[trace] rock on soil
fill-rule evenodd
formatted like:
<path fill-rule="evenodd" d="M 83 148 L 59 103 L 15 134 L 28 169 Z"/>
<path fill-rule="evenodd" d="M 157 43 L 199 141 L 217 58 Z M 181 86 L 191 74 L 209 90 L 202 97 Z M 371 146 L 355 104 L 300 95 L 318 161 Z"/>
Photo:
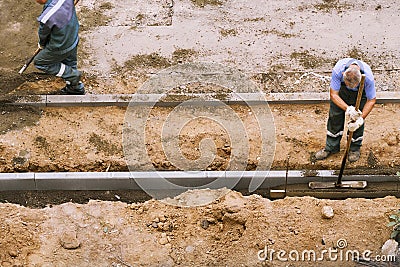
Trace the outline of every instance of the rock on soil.
<path fill-rule="evenodd" d="M 385 255 L 397 255 L 399 252 L 399 243 L 392 239 L 390 239 L 386 241 L 382 247 L 382 254 Z"/>
<path fill-rule="evenodd" d="M 66 232 L 68 233 L 64 233 L 60 239 L 60 243 L 63 248 L 68 249 L 75 249 L 79 248 L 80 244 L 76 236 L 76 233 L 70 232 Z"/>
<path fill-rule="evenodd" d="M 330 219 L 334 217 L 334 212 L 332 207 L 330 206 L 324 206 L 322 209 L 322 217 L 326 219 Z"/>

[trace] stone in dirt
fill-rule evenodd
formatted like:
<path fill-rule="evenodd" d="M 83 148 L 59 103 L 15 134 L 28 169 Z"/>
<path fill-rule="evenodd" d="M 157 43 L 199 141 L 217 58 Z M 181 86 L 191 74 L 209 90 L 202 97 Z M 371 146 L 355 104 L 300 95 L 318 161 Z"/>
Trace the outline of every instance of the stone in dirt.
<path fill-rule="evenodd" d="M 162 233 L 161 236 L 160 240 L 159 238 L 159 242 L 161 245 L 165 245 L 169 243 L 169 240 L 166 234 L 164 233 Z"/>
<path fill-rule="evenodd" d="M 17 252 L 19 251 L 13 250 L 9 250 L 8 252 L 11 257 L 17 257 L 19 253 Z"/>
<path fill-rule="evenodd" d="M 397 243 L 394 239 L 390 239 L 386 241 L 382 247 L 382 251 L 381 249 L 383 255 L 390 255 L 395 256 L 399 251 L 399 246 L 398 241 Z"/>
<path fill-rule="evenodd" d="M 201 227 L 206 230 L 209 226 L 209 221 L 207 219 L 203 219 L 200 224 L 201 224 Z"/>
<path fill-rule="evenodd" d="M 12 267 L 23 267 L 24 266 L 21 262 L 17 261 L 15 261 L 12 265 Z"/>
<path fill-rule="evenodd" d="M 5 267 L 9 267 L 12 266 L 12 263 L 11 263 L 7 261 L 3 261 L 2 263 L 1 261 L 1 266 Z"/>
<path fill-rule="evenodd" d="M 334 217 L 334 212 L 332 207 L 330 206 L 324 206 L 322 209 L 322 217 L 326 219 L 330 219 Z"/>
<path fill-rule="evenodd" d="M 65 249 L 72 249 L 70 250 L 76 249 L 80 247 L 80 243 L 77 238 L 76 235 L 76 233 L 64 233 L 61 238 L 60 241 L 61 246 Z"/>

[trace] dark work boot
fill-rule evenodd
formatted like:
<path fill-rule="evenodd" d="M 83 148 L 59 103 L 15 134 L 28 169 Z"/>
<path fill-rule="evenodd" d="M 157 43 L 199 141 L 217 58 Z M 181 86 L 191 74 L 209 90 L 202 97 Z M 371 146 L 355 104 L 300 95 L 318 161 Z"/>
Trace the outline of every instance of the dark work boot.
<path fill-rule="evenodd" d="M 348 158 L 349 162 L 355 162 L 359 160 L 360 156 L 360 152 L 359 150 L 357 151 L 349 151 Z"/>
<path fill-rule="evenodd" d="M 84 85 L 82 82 L 78 82 L 78 84 L 74 85 L 70 84 L 67 80 L 67 85 L 63 88 L 61 90 L 61 94 L 64 95 L 84 95 L 85 93 Z"/>
<path fill-rule="evenodd" d="M 83 95 L 85 94 L 84 85 L 80 80 L 81 78 L 81 72 L 76 70 L 76 76 L 71 77 L 66 79 L 66 85 L 65 87 L 61 89 L 61 94 L 66 95 Z"/>
<path fill-rule="evenodd" d="M 326 151 L 325 149 L 322 149 L 318 151 L 315 154 L 315 159 L 318 160 L 323 160 L 327 158 L 331 153 L 330 151 Z"/>

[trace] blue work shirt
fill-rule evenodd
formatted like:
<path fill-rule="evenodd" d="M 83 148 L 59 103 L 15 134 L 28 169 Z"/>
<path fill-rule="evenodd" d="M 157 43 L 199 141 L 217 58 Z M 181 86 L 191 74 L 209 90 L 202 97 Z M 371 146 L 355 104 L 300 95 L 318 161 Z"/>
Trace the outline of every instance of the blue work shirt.
<path fill-rule="evenodd" d="M 73 0 L 48 0 L 44 6 L 41 15 L 37 18 L 40 23 L 38 32 L 39 38 L 39 44 L 49 50 L 56 54 L 64 54 L 75 48 L 78 44 L 79 36 L 78 38 L 79 25 Z"/>
<path fill-rule="evenodd" d="M 343 73 L 346 69 L 347 64 L 351 61 L 355 60 L 351 58 L 345 58 L 338 61 L 334 67 L 332 71 L 330 86 L 334 91 L 339 91 L 341 87 L 342 82 L 344 82 Z M 367 99 L 370 100 L 376 98 L 376 92 L 374 79 L 372 71 L 369 65 L 361 60 L 357 60 L 357 62 L 362 64 L 362 66 L 359 66 L 366 76 L 364 85 L 364 89 L 366 94 Z M 358 91 L 359 85 L 355 88 L 351 89 L 352 88 L 346 88 L 349 90 Z"/>

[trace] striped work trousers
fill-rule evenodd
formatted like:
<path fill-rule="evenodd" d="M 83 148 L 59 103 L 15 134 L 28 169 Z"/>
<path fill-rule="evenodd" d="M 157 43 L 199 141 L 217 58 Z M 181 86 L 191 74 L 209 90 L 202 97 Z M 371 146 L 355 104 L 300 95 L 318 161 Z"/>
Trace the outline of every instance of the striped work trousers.
<path fill-rule="evenodd" d="M 46 48 L 40 51 L 40 53 L 35 57 L 34 62 L 35 67 L 49 74 L 55 75 L 62 78 L 66 81 L 73 85 L 78 84 L 80 79 L 81 73 L 77 68 L 77 47 L 68 52 L 64 54 L 58 54 L 48 50 Z"/>

